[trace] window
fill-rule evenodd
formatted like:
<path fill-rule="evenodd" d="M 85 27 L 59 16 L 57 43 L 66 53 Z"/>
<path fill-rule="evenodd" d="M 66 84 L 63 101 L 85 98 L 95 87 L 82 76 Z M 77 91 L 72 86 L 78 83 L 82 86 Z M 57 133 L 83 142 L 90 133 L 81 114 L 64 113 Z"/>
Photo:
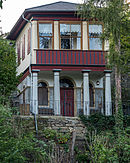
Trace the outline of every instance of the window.
<path fill-rule="evenodd" d="M 60 48 L 63 49 L 81 49 L 81 24 L 69 24 L 65 23 L 67 24 L 60 24 Z"/>
<path fill-rule="evenodd" d="M 39 23 L 39 48 L 42 49 L 52 49 L 53 47 L 53 30 L 52 29 L 53 27 L 51 23 Z"/>
<path fill-rule="evenodd" d="M 95 25 L 97 24 L 89 24 L 89 29 L 88 27 L 89 33 L 88 37 L 89 41 L 89 50 L 102 50 L 103 48 L 103 44 L 101 40 L 100 41 L 100 37 L 102 33 L 102 25 L 100 24 Z"/>
<path fill-rule="evenodd" d="M 48 91 L 47 84 L 44 82 L 40 82 L 38 85 L 38 105 L 44 106 L 48 106 Z"/>

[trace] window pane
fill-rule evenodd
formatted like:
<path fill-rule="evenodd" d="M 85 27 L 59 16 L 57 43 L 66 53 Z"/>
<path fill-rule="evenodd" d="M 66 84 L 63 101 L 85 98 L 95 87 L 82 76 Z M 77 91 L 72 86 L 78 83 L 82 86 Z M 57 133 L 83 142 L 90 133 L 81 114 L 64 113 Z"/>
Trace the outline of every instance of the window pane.
<path fill-rule="evenodd" d="M 39 87 L 38 90 L 38 105 L 47 106 L 48 104 L 48 89 L 44 87 Z"/>
<path fill-rule="evenodd" d="M 102 50 L 102 40 L 101 42 L 100 38 L 89 38 L 89 49 L 92 50 Z"/>
<path fill-rule="evenodd" d="M 89 37 L 99 37 L 102 33 L 102 25 L 89 25 Z"/>
<path fill-rule="evenodd" d="M 81 39 L 79 38 L 71 38 L 71 49 L 81 49 Z"/>
<path fill-rule="evenodd" d="M 39 24 L 39 36 L 52 36 L 52 24 Z"/>
<path fill-rule="evenodd" d="M 70 24 L 60 24 L 60 35 L 63 36 L 69 36 L 70 34 Z"/>
<path fill-rule="evenodd" d="M 71 36 L 81 36 L 81 25 L 79 24 L 71 24 Z"/>
<path fill-rule="evenodd" d="M 61 49 L 71 49 L 70 44 L 70 38 L 61 38 Z"/>
<path fill-rule="evenodd" d="M 40 37 L 40 48 L 43 49 L 52 49 L 52 38 L 48 37 Z"/>

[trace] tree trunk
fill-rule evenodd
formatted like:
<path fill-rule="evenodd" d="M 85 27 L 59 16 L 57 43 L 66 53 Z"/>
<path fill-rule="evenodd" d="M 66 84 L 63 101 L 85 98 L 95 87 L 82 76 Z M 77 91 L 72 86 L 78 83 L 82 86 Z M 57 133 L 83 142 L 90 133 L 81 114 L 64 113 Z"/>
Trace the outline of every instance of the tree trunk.
<path fill-rule="evenodd" d="M 115 85 L 116 89 L 115 96 L 115 108 L 116 114 L 118 111 L 118 105 L 120 101 L 121 103 L 121 73 L 117 64 L 115 67 Z M 118 41 L 118 44 L 117 44 L 115 49 L 118 53 L 118 55 L 121 55 L 120 52 L 121 43 L 120 45 L 120 38 Z"/>
<path fill-rule="evenodd" d="M 115 70 L 115 84 L 116 88 L 115 97 L 115 108 L 116 114 L 118 111 L 118 104 L 120 100 L 121 102 L 121 74 L 118 70 L 116 65 Z"/>

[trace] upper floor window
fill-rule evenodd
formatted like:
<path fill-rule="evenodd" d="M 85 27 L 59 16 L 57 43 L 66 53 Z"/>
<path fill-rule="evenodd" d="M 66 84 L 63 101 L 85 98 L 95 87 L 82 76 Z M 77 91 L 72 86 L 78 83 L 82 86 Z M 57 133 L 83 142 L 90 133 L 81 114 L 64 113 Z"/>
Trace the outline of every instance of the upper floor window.
<path fill-rule="evenodd" d="M 52 23 L 39 23 L 39 48 L 42 49 L 52 49 L 53 43 L 53 27 Z"/>
<path fill-rule="evenodd" d="M 63 24 L 64 23 L 60 24 L 60 48 L 63 49 L 81 49 L 81 24 L 69 24 L 65 23 Z"/>
<path fill-rule="evenodd" d="M 88 27 L 89 33 L 88 37 L 89 41 L 89 50 L 102 50 L 103 48 L 103 44 L 101 39 L 100 38 L 100 37 L 102 33 L 102 25 L 100 24 L 89 24 L 89 29 Z"/>

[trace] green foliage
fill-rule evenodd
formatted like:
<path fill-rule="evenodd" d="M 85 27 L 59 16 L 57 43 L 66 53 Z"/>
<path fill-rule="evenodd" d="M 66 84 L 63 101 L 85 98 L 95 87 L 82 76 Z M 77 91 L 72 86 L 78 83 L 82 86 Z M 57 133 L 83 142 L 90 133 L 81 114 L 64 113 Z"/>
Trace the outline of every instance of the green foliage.
<path fill-rule="evenodd" d="M 14 42 L 9 42 L 8 40 L 1 38 L 0 39 L 0 103 L 2 103 L 4 104 L 8 99 L 11 94 L 16 88 L 16 86 L 19 80 L 19 77 L 16 76 L 16 67 L 17 69 L 16 60 L 16 55 L 14 47 L 15 46 Z"/>
<path fill-rule="evenodd" d="M 45 137 L 45 138 L 49 139 L 53 139 L 54 140 L 56 136 L 56 131 L 48 128 L 46 129 L 44 129 L 44 133 L 43 133 Z"/>
<path fill-rule="evenodd" d="M 3 6 L 3 2 L 4 0 L 0 0 L 0 7 L 2 9 Z M 5 0 L 5 1 L 7 1 Z"/>
<path fill-rule="evenodd" d="M 118 111 L 115 115 L 115 121 L 116 121 L 115 125 L 115 129 L 117 133 L 123 130 L 123 117 L 122 104 L 120 101 L 118 104 Z"/>
<path fill-rule="evenodd" d="M 93 114 L 87 118 L 86 116 L 80 116 L 80 118 L 87 128 L 87 130 L 91 131 L 95 131 L 95 130 L 99 133 L 100 133 L 107 130 L 112 130 L 114 128 L 115 124 L 115 118 L 112 116 L 105 116 L 101 114 L 97 113 L 95 114 Z"/>
<path fill-rule="evenodd" d="M 68 134 L 58 133 L 57 133 L 56 137 L 59 144 L 63 144 L 67 143 L 70 138 L 70 134 L 66 133 Z"/>
<path fill-rule="evenodd" d="M 88 0 L 83 3 L 84 4 L 79 5 L 78 15 L 84 20 L 96 22 L 96 21 L 103 22 L 104 26 L 104 29 L 102 37 L 105 40 L 109 40 L 110 46 L 110 50 L 108 55 L 109 61 L 109 65 L 108 63 L 109 68 L 117 66 L 119 72 L 124 72 L 128 71 L 128 59 L 130 59 L 130 54 L 129 56 L 130 50 L 130 43 L 129 45 L 130 37 L 129 29 L 130 23 L 129 19 L 130 13 L 129 8 L 127 4 L 124 4 L 124 0 Z"/>
<path fill-rule="evenodd" d="M 13 163 L 17 162 L 21 163 L 28 162 L 44 162 L 45 160 L 48 162 L 49 162 L 49 158 L 46 152 L 48 147 L 47 146 L 44 141 L 39 141 L 39 140 L 35 138 L 34 134 L 29 132 L 27 133 L 19 133 L 17 129 L 18 127 L 16 123 L 14 127 L 13 124 L 12 113 L 11 113 L 9 108 L 6 108 L 1 105 L 0 108 L 0 162 L 2 163 L 6 163 L 8 162 Z M 17 130 L 17 134 L 16 132 Z"/>
<path fill-rule="evenodd" d="M 87 117 L 81 117 L 81 119 L 86 126 L 87 131 L 85 141 L 86 139 L 86 150 L 84 153 L 80 152 L 77 155 L 77 160 L 80 162 L 92 162 L 96 163 L 109 162 L 125 163 L 130 162 L 130 156 L 129 151 L 130 145 L 130 141 L 129 137 L 130 129 L 128 126 L 130 125 L 130 117 L 123 117 L 121 105 L 121 103 L 120 102 L 118 106 L 119 108 L 118 112 L 115 117 L 106 117 L 100 114 L 98 115 L 99 114 L 91 115 L 87 120 Z M 124 131 L 124 127 L 126 127 L 125 129 Z"/>
<path fill-rule="evenodd" d="M 70 134 L 68 133 L 64 133 L 66 134 L 59 132 L 58 132 L 55 130 L 47 128 L 48 129 L 44 129 L 43 133 L 45 138 L 55 141 L 57 143 L 62 144 L 66 144 L 70 139 Z"/>

